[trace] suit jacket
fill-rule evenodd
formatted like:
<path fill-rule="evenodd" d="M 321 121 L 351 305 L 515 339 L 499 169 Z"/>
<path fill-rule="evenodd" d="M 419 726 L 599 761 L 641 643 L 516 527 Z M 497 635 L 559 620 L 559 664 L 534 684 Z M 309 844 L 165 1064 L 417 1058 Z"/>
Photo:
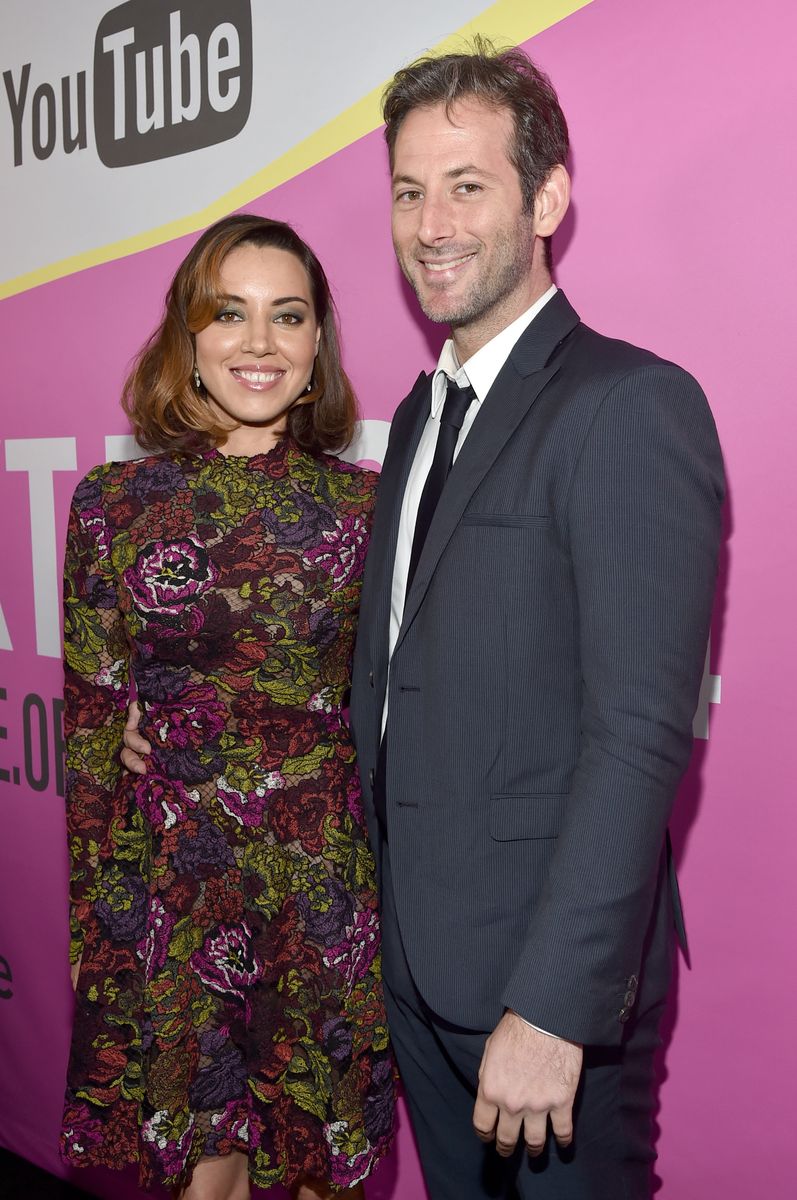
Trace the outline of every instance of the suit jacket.
<path fill-rule="evenodd" d="M 350 708 L 371 834 L 378 858 L 380 838 L 371 795 L 385 691 L 389 685 L 388 830 L 397 915 L 408 962 L 421 995 L 440 1016 L 470 1028 L 491 1029 L 507 1006 L 543 1028 L 583 1043 L 617 1044 L 631 1008 L 652 927 L 662 928 L 668 889 L 661 887 L 664 836 L 677 785 L 687 764 L 710 621 L 720 539 L 723 471 L 715 427 L 701 388 L 685 371 L 629 344 L 605 338 L 586 327 L 559 291 L 522 335 L 484 402 L 449 476 L 412 581 L 388 676 L 390 590 L 401 502 L 411 462 L 429 412 L 431 377 L 422 374 L 394 417 L 381 479 L 362 599 Z"/>

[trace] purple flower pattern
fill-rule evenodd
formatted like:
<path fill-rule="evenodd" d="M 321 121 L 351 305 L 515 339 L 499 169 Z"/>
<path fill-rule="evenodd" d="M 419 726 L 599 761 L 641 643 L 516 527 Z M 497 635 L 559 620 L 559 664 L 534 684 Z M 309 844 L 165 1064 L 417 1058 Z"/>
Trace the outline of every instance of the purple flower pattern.
<path fill-rule="evenodd" d="M 320 566 L 328 572 L 335 590 L 344 587 L 352 577 L 361 574 L 367 546 L 368 529 L 365 522 L 359 515 L 351 514 L 342 521 L 338 521 L 333 529 L 323 531 L 321 544 L 307 550 L 305 558 L 309 564 Z"/>
<path fill-rule="evenodd" d="M 243 998 L 243 990 L 261 978 L 263 966 L 253 948 L 252 932 L 245 922 L 236 927 L 219 926 L 216 935 L 208 938 L 201 950 L 191 956 L 191 965 L 203 983 L 217 991 Z"/>
<path fill-rule="evenodd" d="M 138 555 L 135 565 L 124 572 L 123 578 L 139 608 L 147 612 L 176 616 L 181 614 L 188 603 L 199 597 L 216 579 L 217 573 L 209 559 L 207 551 L 194 537 L 186 537 L 171 542 L 160 540 L 147 544 Z"/>

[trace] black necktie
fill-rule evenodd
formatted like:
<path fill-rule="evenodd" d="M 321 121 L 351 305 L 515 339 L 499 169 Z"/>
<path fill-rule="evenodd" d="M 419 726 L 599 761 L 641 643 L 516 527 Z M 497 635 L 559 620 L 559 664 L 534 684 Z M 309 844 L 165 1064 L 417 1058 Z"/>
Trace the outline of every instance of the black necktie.
<path fill-rule="evenodd" d="M 453 380 L 448 379 L 446 397 L 440 417 L 440 427 L 433 459 L 419 503 L 408 570 L 406 592 L 409 591 L 430 525 L 445 483 L 452 466 L 456 444 L 467 411 L 476 394 L 470 385 L 460 388 Z"/>

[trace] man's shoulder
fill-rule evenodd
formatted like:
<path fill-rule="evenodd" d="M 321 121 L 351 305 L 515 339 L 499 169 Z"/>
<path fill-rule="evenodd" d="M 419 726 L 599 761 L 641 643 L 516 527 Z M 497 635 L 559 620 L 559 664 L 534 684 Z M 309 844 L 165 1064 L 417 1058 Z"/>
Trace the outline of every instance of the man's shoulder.
<path fill-rule="evenodd" d="M 622 409 L 625 405 L 669 408 L 683 404 L 689 409 L 708 408 L 705 392 L 693 375 L 677 364 L 647 349 L 621 339 L 608 337 L 581 323 L 562 354 L 558 394 L 568 400 L 562 407 L 562 416 L 568 411 L 574 419 L 590 422 L 594 414 L 612 397 Z"/>
<path fill-rule="evenodd" d="M 636 371 L 655 371 L 674 372 L 688 377 L 689 373 L 675 363 L 650 350 L 622 339 L 606 336 L 581 322 L 573 340 L 571 363 L 586 373 L 618 378 Z"/>
<path fill-rule="evenodd" d="M 509 356 L 522 376 L 532 377 L 542 366 L 557 367 L 558 385 L 565 384 L 581 393 L 610 389 L 625 377 L 657 375 L 696 385 L 689 374 L 680 367 L 650 350 L 624 339 L 608 336 L 584 323 L 563 292 L 559 290 L 520 336 Z"/>

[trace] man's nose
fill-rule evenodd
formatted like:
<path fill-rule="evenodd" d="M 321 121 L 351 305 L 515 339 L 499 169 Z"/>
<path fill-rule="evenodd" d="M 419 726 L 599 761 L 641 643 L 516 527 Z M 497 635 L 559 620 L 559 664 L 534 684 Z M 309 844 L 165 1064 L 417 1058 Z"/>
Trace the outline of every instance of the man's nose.
<path fill-rule="evenodd" d="M 452 203 L 446 197 L 426 195 L 423 201 L 420 215 L 419 238 L 423 243 L 430 246 L 453 237 L 456 229 Z"/>

